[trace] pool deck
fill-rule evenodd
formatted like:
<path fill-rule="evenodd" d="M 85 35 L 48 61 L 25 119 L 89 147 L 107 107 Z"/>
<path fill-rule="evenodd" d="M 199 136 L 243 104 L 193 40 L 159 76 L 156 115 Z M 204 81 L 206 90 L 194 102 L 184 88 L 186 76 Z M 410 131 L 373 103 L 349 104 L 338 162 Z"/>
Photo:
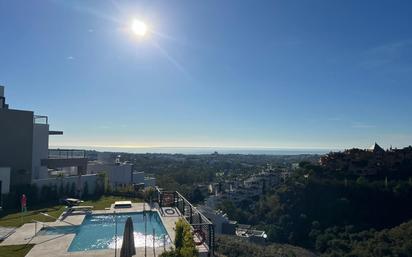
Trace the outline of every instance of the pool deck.
<path fill-rule="evenodd" d="M 41 257 L 46 256 L 65 257 L 70 256 L 99 257 L 114 256 L 114 249 L 88 251 L 72 252 L 67 251 L 75 235 L 76 234 L 50 235 L 39 235 L 33 236 L 44 226 L 53 226 L 51 227 L 61 226 L 80 225 L 84 220 L 86 213 L 78 211 L 70 214 L 66 216 L 64 212 L 56 222 L 33 223 L 27 223 L 16 229 L 16 231 L 0 244 L 0 246 L 8 245 L 35 244 L 35 245 L 25 257 Z M 158 211 L 157 209 L 151 208 L 149 204 L 145 203 L 133 203 L 131 208 L 117 208 L 115 209 L 113 205 L 109 208 L 105 210 L 100 210 L 92 211 L 93 214 L 101 214 L 139 212 L 146 210 Z M 171 240 L 174 241 L 175 235 L 175 223 L 180 218 L 179 215 L 171 215 L 161 216 L 159 212 L 159 215 L 168 234 Z M 159 247 L 154 249 L 151 247 L 147 247 L 147 256 L 157 256 L 164 251 L 163 247 Z M 136 249 L 136 256 L 140 257 L 144 257 L 144 248 L 140 247 Z M 120 248 L 118 251 L 120 257 Z"/>

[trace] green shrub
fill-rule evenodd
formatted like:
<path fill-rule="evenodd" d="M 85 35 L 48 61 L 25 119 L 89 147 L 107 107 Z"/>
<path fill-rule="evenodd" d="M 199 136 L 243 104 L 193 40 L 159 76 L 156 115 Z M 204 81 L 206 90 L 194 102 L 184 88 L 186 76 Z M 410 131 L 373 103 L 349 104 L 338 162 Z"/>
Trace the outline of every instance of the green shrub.
<path fill-rule="evenodd" d="M 171 249 L 170 251 L 165 252 L 160 255 L 162 257 L 193 257 L 198 256 L 198 252 L 195 245 L 190 225 L 185 221 L 183 219 L 179 219 L 176 223 L 176 226 L 175 231 L 176 229 L 175 238 L 175 249 Z"/>

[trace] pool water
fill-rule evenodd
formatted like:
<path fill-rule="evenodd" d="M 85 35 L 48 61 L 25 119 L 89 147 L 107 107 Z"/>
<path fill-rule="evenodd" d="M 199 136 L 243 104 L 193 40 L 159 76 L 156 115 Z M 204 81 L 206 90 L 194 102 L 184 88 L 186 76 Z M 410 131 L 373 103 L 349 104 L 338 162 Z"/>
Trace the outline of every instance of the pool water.
<path fill-rule="evenodd" d="M 116 238 L 117 240 L 117 248 L 121 247 L 123 239 L 123 235 L 126 219 L 131 216 L 133 222 L 135 247 L 144 247 L 146 242 L 147 247 L 152 247 L 154 242 L 155 247 L 163 247 L 164 244 L 168 245 L 171 243 L 169 237 L 157 212 L 153 212 L 145 212 L 147 222 L 146 223 L 146 240 L 145 237 L 145 225 L 143 212 L 135 213 L 125 213 L 113 215 L 114 214 L 105 214 L 87 215 L 80 226 L 68 226 L 53 228 L 50 227 L 42 229 L 41 234 L 53 235 L 54 234 L 76 234 L 68 249 L 69 252 L 105 249 L 114 249 L 116 246 Z M 117 223 L 117 239 L 115 235 L 116 221 Z"/>

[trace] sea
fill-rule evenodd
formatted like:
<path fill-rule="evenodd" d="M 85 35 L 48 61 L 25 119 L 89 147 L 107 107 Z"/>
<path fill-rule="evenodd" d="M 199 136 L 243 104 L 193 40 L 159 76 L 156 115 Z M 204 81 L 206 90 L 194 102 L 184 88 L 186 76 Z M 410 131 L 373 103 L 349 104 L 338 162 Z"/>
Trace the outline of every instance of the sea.
<path fill-rule="evenodd" d="M 153 153 L 176 154 L 211 154 L 216 152 L 220 154 L 234 154 L 257 155 L 295 155 L 312 154 L 316 154 L 320 155 L 328 153 L 332 151 L 340 151 L 341 149 L 313 148 L 260 148 L 216 147 L 134 147 L 110 147 L 84 146 L 80 147 L 74 146 L 69 148 L 77 149 L 94 150 L 104 152 L 115 152 L 138 153 L 144 154 L 145 153 Z"/>

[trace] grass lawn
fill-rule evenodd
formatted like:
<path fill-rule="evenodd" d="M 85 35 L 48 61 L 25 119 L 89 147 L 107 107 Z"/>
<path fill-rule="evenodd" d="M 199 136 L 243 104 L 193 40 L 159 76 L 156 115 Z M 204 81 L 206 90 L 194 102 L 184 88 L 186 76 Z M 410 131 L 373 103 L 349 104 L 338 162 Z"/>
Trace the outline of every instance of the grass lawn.
<path fill-rule="evenodd" d="M 25 213 L 18 212 L 7 214 L 0 218 L 0 226 L 9 227 L 18 227 L 26 223 L 32 222 L 32 220 L 40 221 L 44 222 L 48 222 L 55 221 L 51 218 L 46 217 L 40 214 L 41 212 L 46 213 L 54 217 L 59 217 L 64 210 L 64 206 L 60 205 L 51 206 L 45 207 L 42 206 L 36 207 L 31 211 L 29 205 L 29 210 Z"/>
<path fill-rule="evenodd" d="M 34 245 L 33 244 L 30 244 L 26 245 L 18 245 L 4 246 L 0 246 L 0 256 L 3 257 L 23 257 L 31 250 Z"/>
<path fill-rule="evenodd" d="M 133 202 L 142 202 L 143 200 L 139 198 L 134 198 L 118 196 L 103 196 L 98 199 L 92 200 L 87 200 L 80 204 L 81 205 L 85 205 L 90 206 L 88 205 L 94 206 L 93 210 L 103 210 L 106 208 L 107 208 L 116 201 L 127 200 L 129 200 Z"/>
<path fill-rule="evenodd" d="M 65 209 L 65 206 L 61 205 L 53 205 L 51 206 L 39 206 L 32 209 L 28 205 L 28 212 L 22 215 L 20 212 L 11 213 L 1 217 L 0 220 L 0 226 L 9 227 L 18 227 L 33 220 L 45 222 L 51 222 L 55 220 L 44 216 L 40 214 L 41 212 L 46 213 L 56 218 L 60 216 Z M 136 198 L 132 198 L 117 196 L 101 196 L 100 198 L 92 200 L 87 200 L 80 205 L 90 205 L 94 206 L 94 210 L 101 210 L 110 207 L 110 205 L 116 201 L 125 200 L 130 200 L 133 202 L 142 202 L 142 199 Z M 1 257 L 4 256 L 0 254 Z"/>

